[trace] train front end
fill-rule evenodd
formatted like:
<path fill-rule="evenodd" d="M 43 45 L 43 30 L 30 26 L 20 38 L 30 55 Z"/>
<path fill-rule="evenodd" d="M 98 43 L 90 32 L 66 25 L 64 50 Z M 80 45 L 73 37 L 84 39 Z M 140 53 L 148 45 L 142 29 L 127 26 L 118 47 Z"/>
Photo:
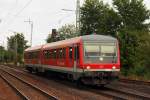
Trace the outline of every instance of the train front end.
<path fill-rule="evenodd" d="M 118 75 L 120 71 L 120 57 L 119 44 L 117 40 L 117 39 L 114 38 L 109 36 L 96 35 L 92 35 L 94 36 L 88 37 L 83 38 L 83 50 L 82 48 L 83 55 L 82 53 L 83 57 L 82 62 L 83 62 L 82 66 L 84 71 L 83 72 L 83 76 L 82 80 L 85 84 L 89 84 L 104 85 L 109 83 L 118 78 Z"/>

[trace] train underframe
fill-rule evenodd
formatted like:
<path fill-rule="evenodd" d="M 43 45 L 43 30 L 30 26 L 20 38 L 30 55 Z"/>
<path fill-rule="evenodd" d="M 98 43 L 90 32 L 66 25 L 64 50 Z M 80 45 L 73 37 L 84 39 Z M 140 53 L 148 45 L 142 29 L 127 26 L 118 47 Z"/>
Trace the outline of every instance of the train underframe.
<path fill-rule="evenodd" d="M 38 73 L 43 72 L 48 72 L 49 74 L 51 73 L 56 75 L 53 76 L 60 76 L 67 79 L 74 81 L 78 81 L 76 82 L 80 84 L 82 83 L 88 85 L 94 85 L 103 86 L 112 82 L 113 81 L 118 79 L 118 75 L 119 73 L 115 71 L 84 71 L 79 73 L 77 72 L 65 72 L 61 71 L 61 72 L 50 70 L 52 69 L 45 69 L 45 67 L 43 71 L 43 68 L 41 71 L 41 67 L 33 66 L 26 66 L 26 69 L 30 72 L 34 72 Z"/>
<path fill-rule="evenodd" d="M 114 72 L 112 71 L 108 72 L 94 71 L 89 71 L 91 72 L 86 72 L 82 73 L 81 78 L 80 76 L 80 80 L 85 84 L 90 85 L 98 85 L 102 86 L 110 83 L 113 81 L 117 80 L 118 78 L 118 72 Z"/>

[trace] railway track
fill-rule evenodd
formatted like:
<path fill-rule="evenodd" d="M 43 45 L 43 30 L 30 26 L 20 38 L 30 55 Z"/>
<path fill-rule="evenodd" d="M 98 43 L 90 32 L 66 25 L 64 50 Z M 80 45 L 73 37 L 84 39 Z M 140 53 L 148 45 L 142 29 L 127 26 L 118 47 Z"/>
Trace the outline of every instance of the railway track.
<path fill-rule="evenodd" d="M 137 80 L 125 79 L 122 78 L 118 80 L 121 82 L 124 82 L 129 83 L 142 85 L 149 85 L 150 87 L 150 82 Z"/>
<path fill-rule="evenodd" d="M 114 94 L 118 94 L 116 95 L 119 96 L 124 99 L 128 99 L 137 100 L 150 100 L 150 96 L 147 94 L 132 90 L 133 89 L 129 89 L 127 90 L 126 88 L 122 88 L 118 89 L 114 87 L 110 86 L 112 87 L 109 86 L 105 88 L 110 91 Z"/>
<path fill-rule="evenodd" d="M 95 87 L 91 86 L 90 88 L 88 87 L 83 87 L 88 91 L 90 91 L 97 94 L 106 96 L 107 97 L 113 98 L 115 100 L 150 100 L 150 96 L 148 95 L 143 94 L 145 93 L 136 92 L 138 91 L 134 92 L 133 93 L 133 89 L 132 91 L 124 90 L 120 88 L 121 89 L 116 89 L 118 88 L 108 86 L 104 87 Z"/>
<path fill-rule="evenodd" d="M 113 87 L 107 86 L 103 88 L 94 87 L 90 87 L 90 88 L 87 86 L 85 87 L 84 88 L 85 91 L 89 91 L 96 94 L 105 96 L 106 97 L 112 98 L 116 100 L 116 99 L 119 100 L 117 99 L 122 100 L 128 100 L 126 99 L 135 100 L 150 100 L 150 96 L 145 94 L 146 93 L 142 93 L 138 91 L 134 91 L 131 89 L 128 90 L 124 89 L 120 89 L 122 88 L 118 89 L 114 87 L 116 86 Z M 62 79 L 61 81 L 58 81 L 58 82 L 68 86 L 70 87 L 74 87 L 74 85 L 70 85 L 73 83 L 69 83 L 65 81 L 63 83 Z M 11 70 L 17 71 L 17 69 L 15 69 L 11 68 Z M 21 72 L 23 71 L 18 70 L 18 72 L 22 73 Z M 29 74 L 28 76 L 30 76 Z"/>
<path fill-rule="evenodd" d="M 15 93 L 19 95 L 19 97 L 23 100 L 27 100 L 29 99 L 25 96 L 23 95 L 25 94 L 23 94 L 16 88 L 7 80 L 4 76 L 0 74 L 0 76 L 10 87 L 14 89 Z"/>
<path fill-rule="evenodd" d="M 5 81 L 6 82 L 20 95 L 23 100 L 57 100 L 57 98 L 53 96 L 41 89 L 28 82 L 24 81 L 23 79 L 19 78 L 16 76 L 10 73 L 9 72 L 2 69 L 0 69 L 0 75 Z"/>
<path fill-rule="evenodd" d="M 98 99 L 107 100 L 112 100 L 111 98 L 103 96 L 104 95 L 100 95 L 93 93 L 92 93 L 88 91 L 80 90 L 75 87 L 74 88 L 67 85 L 62 85 L 60 81 L 58 82 L 57 82 L 52 79 L 53 80 L 48 80 L 47 78 L 40 76 L 42 77 L 32 74 L 30 74 L 26 71 L 14 68 L 10 68 L 6 66 L 2 66 L 0 67 L 7 71 L 8 71 L 17 76 L 21 75 L 20 76 L 20 78 L 25 78 L 27 82 L 28 81 L 32 83 L 33 84 L 34 84 L 39 87 L 48 92 L 50 92 L 60 99 L 61 100 L 100 100 Z"/>

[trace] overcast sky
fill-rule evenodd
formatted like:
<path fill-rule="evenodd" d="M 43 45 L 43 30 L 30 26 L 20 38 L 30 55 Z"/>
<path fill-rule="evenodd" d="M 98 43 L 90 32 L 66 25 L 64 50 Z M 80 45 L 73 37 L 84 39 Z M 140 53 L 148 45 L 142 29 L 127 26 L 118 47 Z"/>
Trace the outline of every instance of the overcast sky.
<path fill-rule="evenodd" d="M 13 35 L 12 31 L 24 33 L 26 40 L 30 41 L 30 24 L 23 21 L 27 21 L 30 18 L 33 22 L 34 23 L 33 36 L 33 46 L 38 45 L 45 43 L 45 40 L 48 34 L 51 33 L 51 29 L 54 28 L 58 28 L 66 24 L 75 23 L 75 12 L 67 12 L 60 10 L 63 9 L 68 9 L 75 10 L 76 6 L 76 0 L 0 0 L 0 17 L 1 21 L 0 26 L 0 45 L 5 45 L 6 47 L 7 40 L 6 42 L 6 38 L 12 35 Z M 146 5 L 149 10 L 150 8 L 150 0 L 144 0 L 144 2 Z M 111 0 L 103 0 L 106 2 L 110 4 L 111 4 Z M 82 5 L 84 0 L 80 0 Z"/>

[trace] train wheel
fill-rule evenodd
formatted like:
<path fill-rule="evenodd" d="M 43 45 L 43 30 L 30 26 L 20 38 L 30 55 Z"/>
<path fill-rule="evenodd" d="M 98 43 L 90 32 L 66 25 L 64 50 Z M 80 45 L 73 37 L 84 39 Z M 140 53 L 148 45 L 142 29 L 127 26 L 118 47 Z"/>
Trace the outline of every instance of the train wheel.
<path fill-rule="evenodd" d="M 76 83 L 77 88 L 82 89 L 83 89 L 84 84 L 83 83 L 81 78 L 77 80 Z"/>
<path fill-rule="evenodd" d="M 30 67 L 26 67 L 26 70 L 31 73 L 33 72 L 33 69 Z"/>
<path fill-rule="evenodd" d="M 103 88 L 105 87 L 105 84 L 100 84 L 102 85 L 98 85 L 98 87 Z"/>
<path fill-rule="evenodd" d="M 42 72 L 41 71 L 41 70 L 37 68 L 36 67 L 35 72 L 36 74 L 40 76 L 45 76 L 46 75 L 45 72 L 46 71 Z"/>

